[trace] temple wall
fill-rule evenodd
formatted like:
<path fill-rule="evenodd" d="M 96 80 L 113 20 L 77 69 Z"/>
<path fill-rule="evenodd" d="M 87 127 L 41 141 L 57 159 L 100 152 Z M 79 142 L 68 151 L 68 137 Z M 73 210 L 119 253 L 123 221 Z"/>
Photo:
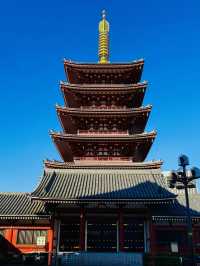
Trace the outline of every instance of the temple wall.
<path fill-rule="evenodd" d="M 51 226 L 42 226 L 36 225 L 38 226 L 24 225 L 16 226 L 4 225 L 6 226 L 1 225 L 0 228 L 0 234 L 4 237 L 2 237 L 0 242 L 1 252 L 4 255 L 20 254 L 37 253 L 48 253 L 48 258 L 49 264 L 50 266 L 53 244 L 53 230 Z M 36 244 L 37 240 L 36 241 L 37 236 L 45 236 L 45 244 L 40 246 Z"/>
<path fill-rule="evenodd" d="M 60 238 L 61 232 L 61 224 L 62 220 L 60 217 L 59 219 L 55 219 L 52 226 L 36 225 L 21 225 L 23 224 L 13 226 L 4 224 L 6 225 L 1 224 L 0 229 L 0 234 L 3 235 L 5 240 L 4 245 L 3 252 L 12 253 L 24 254 L 31 253 L 43 252 L 48 253 L 48 259 L 49 265 L 51 265 L 52 255 L 60 252 L 59 247 Z M 170 255 L 173 253 L 171 248 L 171 242 L 178 242 L 178 250 L 177 254 L 181 256 L 187 254 L 187 229 L 186 224 L 172 224 L 174 223 L 166 224 L 155 224 L 148 220 L 144 218 L 144 250 L 138 251 L 136 252 L 146 252 L 155 255 L 165 254 Z M 19 243 L 19 232 L 22 231 L 46 231 L 46 244 L 40 247 L 35 244 L 37 243 L 27 244 L 23 244 Z M 79 215 L 80 221 L 80 238 L 80 247 L 79 251 L 87 251 L 85 248 L 87 236 L 87 216 L 85 221 L 85 213 L 80 211 Z M 118 220 L 117 224 L 118 228 L 118 248 L 112 252 L 121 251 L 125 252 L 127 251 L 124 247 L 125 235 L 123 231 L 123 218 L 119 212 Z M 193 224 L 193 232 L 194 254 L 200 254 L 200 224 Z M 67 220 L 70 221 L 70 216 L 68 216 Z M 106 215 L 104 218 L 106 224 Z M 121 232 L 120 229 L 120 222 L 121 224 Z M 98 224 L 98 219 L 96 215 L 97 221 Z M 22 240 L 26 238 L 21 238 Z M 0 245 L 2 245 L 1 241 Z"/>
<path fill-rule="evenodd" d="M 178 249 L 177 253 L 180 255 L 186 255 L 187 253 L 187 228 L 186 224 L 181 224 L 161 225 L 156 224 L 152 225 L 151 234 L 151 240 L 152 238 L 151 246 L 151 250 L 153 255 L 160 254 L 172 254 L 172 243 L 177 243 L 177 247 Z M 193 225 L 193 241 L 194 253 L 196 254 L 200 254 L 200 224 L 196 225 Z"/>

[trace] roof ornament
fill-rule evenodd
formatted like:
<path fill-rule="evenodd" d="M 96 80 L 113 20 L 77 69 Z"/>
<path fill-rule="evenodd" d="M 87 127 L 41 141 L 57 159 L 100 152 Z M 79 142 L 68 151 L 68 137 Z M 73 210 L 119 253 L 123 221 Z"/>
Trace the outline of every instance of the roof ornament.
<path fill-rule="evenodd" d="M 102 10 L 102 18 L 105 19 L 106 15 L 106 11 L 104 10 Z"/>
<path fill-rule="evenodd" d="M 101 64 L 105 64 L 109 63 L 109 24 L 107 20 L 106 19 L 106 12 L 104 9 L 102 12 L 102 19 L 99 23 L 99 44 L 98 51 L 99 63 Z"/>

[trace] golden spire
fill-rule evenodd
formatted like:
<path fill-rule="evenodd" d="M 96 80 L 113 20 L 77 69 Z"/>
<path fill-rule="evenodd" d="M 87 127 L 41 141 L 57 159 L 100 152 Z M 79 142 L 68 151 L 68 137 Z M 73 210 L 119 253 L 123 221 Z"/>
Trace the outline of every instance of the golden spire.
<path fill-rule="evenodd" d="M 109 24 L 105 18 L 106 16 L 105 10 L 103 10 L 102 13 L 102 19 L 99 23 L 99 44 L 98 51 L 99 63 L 104 64 L 109 63 Z"/>

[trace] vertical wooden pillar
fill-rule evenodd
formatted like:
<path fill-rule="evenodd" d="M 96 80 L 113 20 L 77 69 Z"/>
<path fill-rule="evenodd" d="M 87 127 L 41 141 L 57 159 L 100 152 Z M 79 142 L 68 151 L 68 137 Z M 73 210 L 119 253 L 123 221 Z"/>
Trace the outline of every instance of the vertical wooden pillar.
<path fill-rule="evenodd" d="M 153 225 L 153 223 L 152 218 L 151 218 L 149 226 L 150 228 L 150 252 L 152 257 L 151 260 L 150 264 L 151 266 L 155 266 L 155 262 L 156 248 L 156 238 L 155 225 Z"/>
<path fill-rule="evenodd" d="M 123 251 L 124 249 L 124 227 L 123 214 L 123 210 L 120 206 L 119 211 L 119 216 L 118 214 L 119 222 L 119 251 Z"/>
<path fill-rule="evenodd" d="M 52 264 L 53 247 L 54 237 L 54 233 L 53 226 L 50 230 L 49 228 L 48 235 L 48 241 L 49 245 L 48 254 L 48 266 L 51 266 Z"/>
<path fill-rule="evenodd" d="M 13 228 L 11 227 L 9 228 L 7 228 L 6 231 L 5 237 L 8 242 L 12 243 L 13 233 Z"/>
<path fill-rule="evenodd" d="M 81 251 L 85 251 L 85 211 L 83 207 L 81 207 L 80 210 L 80 249 Z"/>
<path fill-rule="evenodd" d="M 194 224 L 193 226 L 193 247 L 194 251 L 193 249 L 194 254 L 197 254 L 198 253 L 197 248 L 197 243 L 199 242 L 198 239 L 199 241 L 198 237 L 197 228 L 195 228 Z"/>
<path fill-rule="evenodd" d="M 155 225 L 153 225 L 152 219 L 150 222 L 150 251 L 153 256 L 156 255 L 156 240 L 155 229 Z"/>
<path fill-rule="evenodd" d="M 150 222 L 148 218 L 147 217 L 144 221 L 144 252 L 149 253 L 150 251 Z"/>
<path fill-rule="evenodd" d="M 58 256 L 59 247 L 60 237 L 60 221 L 61 223 L 60 219 L 57 218 L 59 217 L 54 217 L 52 223 L 53 230 L 52 231 L 53 235 L 52 246 L 52 251 L 54 258 L 54 262 L 57 266 Z"/>

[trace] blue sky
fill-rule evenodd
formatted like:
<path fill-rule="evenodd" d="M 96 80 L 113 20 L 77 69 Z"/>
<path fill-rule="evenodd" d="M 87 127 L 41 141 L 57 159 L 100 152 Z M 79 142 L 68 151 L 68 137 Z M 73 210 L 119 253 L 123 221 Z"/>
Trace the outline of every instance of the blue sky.
<path fill-rule="evenodd" d="M 200 110 L 199 106 L 200 92 L 199 80 L 200 74 L 200 1 L 187 0 L 145 0 L 141 1 L 129 0 L 120 1 L 114 0 L 76 0 L 72 1 L 62 0 L 55 1 L 47 0 L 21 1 L 7 0 L 0 3 L 0 81 L 1 91 L 0 118 L 1 132 L 0 145 L 1 185 L 0 191 L 32 191 L 38 182 L 43 170 L 43 159 L 59 159 L 59 156 L 49 136 L 49 129 L 60 130 L 60 126 L 56 115 L 55 108 L 55 103 L 64 104 L 59 89 L 59 80 L 65 79 L 62 61 L 64 57 L 75 61 L 88 62 L 97 62 L 97 51 L 98 23 L 100 19 L 101 9 L 106 9 L 111 31 L 110 38 L 111 62 L 124 62 L 142 58 L 146 59 L 142 80 L 149 80 L 149 87 L 143 104 L 153 104 L 153 110 L 146 130 L 158 129 L 158 136 L 147 159 L 160 159 L 164 160 L 163 170 L 177 168 L 177 156 L 181 153 L 188 154 L 192 165 L 200 166 L 200 143 L 199 139 L 200 123 Z"/>

